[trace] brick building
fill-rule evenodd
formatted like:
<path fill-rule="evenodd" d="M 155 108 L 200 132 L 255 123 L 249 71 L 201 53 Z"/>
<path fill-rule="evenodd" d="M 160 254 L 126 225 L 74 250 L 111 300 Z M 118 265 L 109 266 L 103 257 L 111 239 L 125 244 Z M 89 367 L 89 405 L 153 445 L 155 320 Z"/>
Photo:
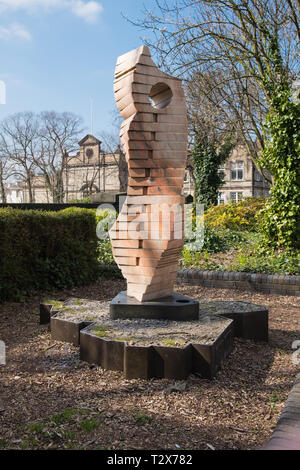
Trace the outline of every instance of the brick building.
<path fill-rule="evenodd" d="M 224 185 L 220 188 L 218 197 L 219 203 L 227 203 L 230 201 L 237 201 L 246 197 L 266 197 L 269 195 L 270 185 L 260 174 L 243 145 L 237 145 L 233 150 L 231 154 L 225 163 L 218 171 L 223 173 L 224 179 Z M 191 176 L 190 171 L 186 171 L 184 186 L 184 190 L 185 194 L 194 194 L 194 184 Z"/>

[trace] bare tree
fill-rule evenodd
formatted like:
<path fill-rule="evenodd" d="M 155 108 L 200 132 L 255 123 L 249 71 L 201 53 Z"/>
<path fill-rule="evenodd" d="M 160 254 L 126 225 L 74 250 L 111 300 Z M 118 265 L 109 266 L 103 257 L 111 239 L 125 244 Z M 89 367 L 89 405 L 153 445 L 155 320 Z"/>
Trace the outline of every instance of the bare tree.
<path fill-rule="evenodd" d="M 36 167 L 34 157 L 37 147 L 37 141 L 39 129 L 38 121 L 32 112 L 25 112 L 12 115 L 3 120 L 0 125 L 0 150 L 2 162 L 6 162 L 6 169 L 9 165 L 10 168 L 14 167 L 14 172 L 19 174 L 25 178 L 29 197 L 29 202 L 34 202 L 33 184 L 32 186 L 34 174 Z"/>
<path fill-rule="evenodd" d="M 5 185 L 9 180 L 9 179 L 18 174 L 18 173 L 14 164 L 6 155 L 2 155 L 1 152 L 1 148 L 0 150 L 0 199 L 2 203 L 6 203 L 7 202 L 7 198 Z"/>
<path fill-rule="evenodd" d="M 253 160 L 257 162 L 257 158 L 266 141 L 262 124 L 265 116 L 269 109 L 271 96 L 278 90 L 278 83 L 285 81 L 292 82 L 298 72 L 299 63 L 300 15 L 300 0 L 156 0 L 156 9 L 146 10 L 144 19 L 132 22 L 151 31 L 151 35 L 154 39 L 148 41 L 148 45 L 155 50 L 162 66 L 168 71 L 178 75 L 189 81 L 192 87 L 196 85 L 198 96 L 205 96 L 208 101 L 223 114 L 227 122 L 232 124 L 244 142 Z"/>
<path fill-rule="evenodd" d="M 46 185 L 53 199 L 53 202 L 64 202 L 64 187 L 63 174 L 68 164 L 69 159 L 74 157 L 69 156 L 76 149 L 78 140 L 83 131 L 82 126 L 82 119 L 78 116 L 71 113 L 61 113 L 45 111 L 38 116 L 39 122 L 39 146 L 38 150 L 34 155 L 34 160 L 35 164 L 39 169 L 44 177 Z"/>
<path fill-rule="evenodd" d="M 114 172 L 117 167 L 119 181 L 120 191 L 125 192 L 127 191 L 128 179 L 128 167 L 125 156 L 121 146 L 119 137 L 113 132 L 102 132 L 101 137 L 104 147 L 104 151 L 108 154 L 111 161 L 113 162 L 111 167 L 106 168 L 108 169 L 106 177 L 109 177 L 110 172 Z"/>
<path fill-rule="evenodd" d="M 100 136 L 103 143 L 104 149 L 106 152 L 110 154 L 114 162 L 118 169 L 118 173 L 120 188 L 120 192 L 126 192 L 128 184 L 128 166 L 125 155 L 122 148 L 119 135 L 121 126 L 123 120 L 117 108 L 114 108 L 111 113 L 112 117 L 112 128 L 111 132 L 106 132 L 104 131 L 100 132 Z"/>

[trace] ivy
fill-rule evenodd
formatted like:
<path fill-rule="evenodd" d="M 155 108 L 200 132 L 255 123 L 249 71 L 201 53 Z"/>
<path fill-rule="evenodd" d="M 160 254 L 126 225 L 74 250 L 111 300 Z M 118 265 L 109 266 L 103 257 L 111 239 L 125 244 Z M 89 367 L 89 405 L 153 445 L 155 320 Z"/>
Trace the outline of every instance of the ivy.
<path fill-rule="evenodd" d="M 274 68 L 277 73 L 278 82 L 271 81 L 266 73 L 264 83 L 268 92 L 270 108 L 264 124 L 266 136 L 266 143 L 259 163 L 265 168 L 270 171 L 273 177 L 273 185 L 270 192 L 270 197 L 261 213 L 261 219 L 260 228 L 264 236 L 264 244 L 271 248 L 298 248 L 300 244 L 300 176 L 299 172 L 300 164 L 300 106 L 291 101 L 291 86 L 283 67 L 278 45 L 275 41 L 271 41 L 272 48 L 271 53 L 273 60 Z"/>
<path fill-rule="evenodd" d="M 218 151 L 215 144 L 211 142 L 208 137 L 200 136 L 196 133 L 194 147 L 192 151 L 192 157 L 194 165 L 195 185 L 195 194 L 197 202 L 205 205 L 206 208 L 212 205 L 216 205 L 218 198 L 218 189 L 223 186 L 224 182 L 223 176 L 218 171 L 219 167 L 227 160 L 234 146 L 231 137 L 228 137 Z"/>

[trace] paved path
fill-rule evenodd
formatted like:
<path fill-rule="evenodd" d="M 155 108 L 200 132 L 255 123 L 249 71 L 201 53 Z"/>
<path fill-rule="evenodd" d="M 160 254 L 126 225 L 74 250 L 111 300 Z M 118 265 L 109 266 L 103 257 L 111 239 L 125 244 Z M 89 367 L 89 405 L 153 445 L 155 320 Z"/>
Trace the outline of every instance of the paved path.
<path fill-rule="evenodd" d="M 265 447 L 266 450 L 300 450 L 300 374 L 299 374 L 286 402 L 285 406 L 269 442 Z"/>

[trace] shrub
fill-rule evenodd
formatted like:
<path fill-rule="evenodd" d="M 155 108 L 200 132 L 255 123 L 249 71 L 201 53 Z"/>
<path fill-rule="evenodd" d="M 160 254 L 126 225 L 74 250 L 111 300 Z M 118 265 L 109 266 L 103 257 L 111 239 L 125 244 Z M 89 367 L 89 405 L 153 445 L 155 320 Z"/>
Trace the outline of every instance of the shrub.
<path fill-rule="evenodd" d="M 206 212 L 204 218 L 206 227 L 209 227 L 219 229 L 229 229 L 237 231 L 257 231 L 257 218 L 259 210 L 264 206 L 265 200 L 264 198 L 245 198 L 237 203 L 231 202 L 227 204 L 223 204 L 216 206 L 211 206 Z"/>
<path fill-rule="evenodd" d="M 193 237 L 186 238 L 186 246 L 189 250 L 194 251 L 198 251 L 210 253 L 214 253 L 223 252 L 231 248 L 231 247 L 235 247 L 245 240 L 246 238 L 244 234 L 240 232 L 228 229 L 222 230 L 218 230 L 205 226 L 203 231 L 198 228 L 195 232 L 195 236 Z"/>
<path fill-rule="evenodd" d="M 57 212 L 48 212 L 31 210 L 27 211 L 7 208 L 0 210 L 0 300 L 20 299 L 25 295 L 40 290 L 47 290 L 53 288 L 66 288 L 90 282 L 98 277 L 97 244 L 95 210 L 72 208 Z"/>
<path fill-rule="evenodd" d="M 268 254 L 256 253 L 246 255 L 242 253 L 239 253 L 236 258 L 227 269 L 230 271 L 239 271 L 248 272 L 276 274 L 295 275 L 300 275 L 300 254 L 296 252 L 294 253 L 286 253 L 274 252 L 273 254 L 269 253 Z"/>
<path fill-rule="evenodd" d="M 196 251 L 192 251 L 186 246 L 184 246 L 181 255 L 180 263 L 181 267 L 188 268 L 196 268 L 204 270 L 222 270 L 222 266 L 211 259 L 211 255 L 205 251 L 201 252 Z"/>
<path fill-rule="evenodd" d="M 115 264 L 115 261 L 113 256 L 112 251 L 111 243 L 109 238 L 107 238 L 107 239 L 99 241 L 98 246 L 98 258 L 100 263 L 103 264 Z"/>

